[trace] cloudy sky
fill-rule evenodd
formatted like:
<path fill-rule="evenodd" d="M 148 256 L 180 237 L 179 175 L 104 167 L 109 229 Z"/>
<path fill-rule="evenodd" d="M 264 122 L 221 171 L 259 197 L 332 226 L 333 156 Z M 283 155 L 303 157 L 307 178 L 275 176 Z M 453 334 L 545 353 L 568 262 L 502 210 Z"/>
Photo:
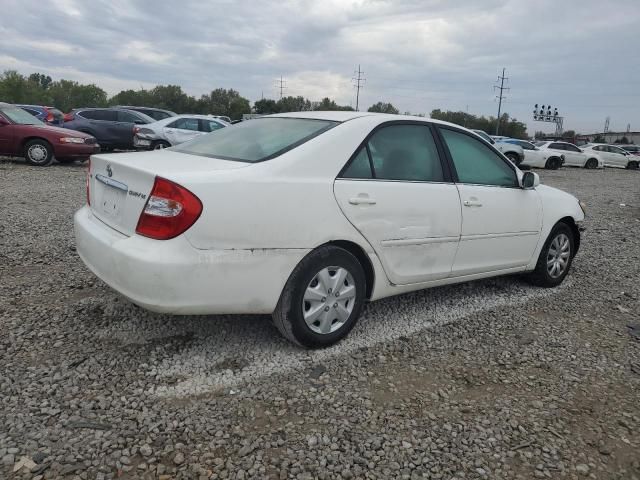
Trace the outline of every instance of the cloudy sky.
<path fill-rule="evenodd" d="M 433 108 L 465 110 L 475 114 L 496 115 L 497 107 L 493 86 L 502 68 L 506 66 L 509 90 L 503 110 L 529 124 L 529 130 L 552 130 L 551 126 L 531 121 L 533 103 L 552 104 L 565 116 L 565 128 L 586 132 L 601 131 L 607 116 L 611 117 L 610 130 L 640 129 L 640 0 L 480 0 L 183 0 L 179 1 L 141 0 L 1 0 L 0 31 L 0 70 L 15 69 L 23 73 L 43 72 L 55 77 L 97 84 L 112 94 L 126 88 L 150 87 L 157 84 L 180 84 L 187 93 L 199 95 L 217 87 L 234 88 L 251 100 L 279 95 L 276 84 L 281 75 L 286 81 L 285 94 L 318 99 L 328 95 L 340 103 L 356 105 L 352 80 L 354 70 L 360 63 L 366 79 L 360 98 L 361 110 L 380 100 L 391 102 L 402 111 L 429 113 Z"/>

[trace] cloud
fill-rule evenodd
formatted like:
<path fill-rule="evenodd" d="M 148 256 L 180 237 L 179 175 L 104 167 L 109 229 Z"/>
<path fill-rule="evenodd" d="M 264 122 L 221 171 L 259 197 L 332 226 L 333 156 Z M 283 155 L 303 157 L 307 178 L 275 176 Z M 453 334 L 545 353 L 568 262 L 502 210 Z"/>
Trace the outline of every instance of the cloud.
<path fill-rule="evenodd" d="M 98 84 L 113 94 L 119 89 L 170 83 L 179 85 L 196 96 L 218 87 L 233 88 L 252 100 L 275 95 L 275 81 L 282 75 L 287 81 L 287 93 L 319 99 L 327 95 L 344 104 L 355 104 L 355 92 L 351 83 L 352 71 L 360 63 L 367 79 L 359 103 L 365 107 L 381 100 L 393 102 L 401 111 L 428 112 L 434 108 L 461 110 L 492 116 L 498 111 L 492 87 L 503 66 L 507 68 L 509 90 L 502 110 L 529 123 L 530 132 L 548 126 L 530 121 L 534 103 L 555 104 L 565 116 L 565 127 L 584 131 L 599 129 L 608 115 L 614 128 L 640 128 L 640 93 L 637 89 L 640 67 L 635 54 L 640 20 L 640 4 L 635 0 L 619 0 L 610 9 L 597 0 L 538 0 L 534 5 L 524 0 L 447 1 L 443 0 L 312 0 L 212 1 L 184 0 L 179 4 L 146 0 L 99 0 L 88 2 L 73 0 L 3 0 L 0 34 L 4 40 L 0 45 L 0 69 L 17 68 L 25 73 L 36 71 Z"/>

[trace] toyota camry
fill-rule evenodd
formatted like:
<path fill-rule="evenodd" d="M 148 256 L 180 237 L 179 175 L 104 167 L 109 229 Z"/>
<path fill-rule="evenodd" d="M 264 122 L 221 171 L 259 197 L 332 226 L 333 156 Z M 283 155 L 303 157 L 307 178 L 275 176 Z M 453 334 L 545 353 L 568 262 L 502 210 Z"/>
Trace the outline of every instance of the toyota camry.
<path fill-rule="evenodd" d="M 508 274 L 524 274 L 535 285 L 554 288 L 563 281 L 579 248 L 584 205 L 567 193 L 540 184 L 537 173 L 521 171 L 493 147 L 472 132 L 457 125 L 417 117 L 356 112 L 299 112 L 262 117 L 222 129 L 172 148 L 152 152 L 92 155 L 86 183 L 87 204 L 74 215 L 78 255 L 99 278 L 136 304 L 152 311 L 179 314 L 268 313 L 283 336 L 303 347 L 323 347 L 339 341 L 354 327 L 365 302 L 430 287 Z"/>

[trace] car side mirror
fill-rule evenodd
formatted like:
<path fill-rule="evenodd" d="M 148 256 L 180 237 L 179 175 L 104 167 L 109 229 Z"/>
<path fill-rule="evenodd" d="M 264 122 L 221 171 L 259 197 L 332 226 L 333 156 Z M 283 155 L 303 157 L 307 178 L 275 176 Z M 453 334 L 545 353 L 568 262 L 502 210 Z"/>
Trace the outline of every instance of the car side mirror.
<path fill-rule="evenodd" d="M 540 185 L 540 179 L 538 174 L 534 172 L 528 171 L 524 171 L 521 181 L 521 187 L 524 189 L 533 189 Z"/>

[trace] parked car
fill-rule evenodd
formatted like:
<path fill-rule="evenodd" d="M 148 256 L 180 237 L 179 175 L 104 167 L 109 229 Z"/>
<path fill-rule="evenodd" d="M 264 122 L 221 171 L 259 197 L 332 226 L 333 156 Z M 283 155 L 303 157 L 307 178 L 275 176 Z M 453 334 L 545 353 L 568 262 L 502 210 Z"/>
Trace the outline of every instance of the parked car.
<path fill-rule="evenodd" d="M 117 108 L 78 108 L 65 115 L 64 128 L 87 133 L 93 136 L 97 139 L 103 150 L 109 151 L 115 149 L 133 149 L 134 126 L 143 125 L 155 122 L 152 118 L 142 113 L 130 110 Z"/>
<path fill-rule="evenodd" d="M 96 275 L 139 306 L 155 311 L 183 314 L 246 313 L 273 314 L 275 325 L 286 338 L 305 347 L 321 347 L 337 342 L 353 328 L 366 301 L 430 287 L 507 274 L 526 273 L 533 283 L 549 288 L 561 284 L 579 247 L 584 205 L 565 192 L 540 184 L 536 172 L 521 172 L 496 149 L 470 131 L 454 124 L 408 116 L 359 112 L 314 111 L 273 115 L 222 129 L 167 150 L 92 156 L 87 186 L 88 202 L 74 217 L 76 244 L 80 257 Z"/>
<path fill-rule="evenodd" d="M 98 152 L 99 148 L 95 138 L 86 134 L 48 125 L 21 108 L 10 104 L 0 102 L 0 155 L 23 157 L 32 165 L 39 166 L 47 166 L 55 159 L 64 164 L 76 160 L 85 160 L 89 158 L 90 154 Z"/>
<path fill-rule="evenodd" d="M 153 123 L 148 124 L 143 127 L 136 127 L 133 142 L 135 148 L 147 150 L 167 148 L 190 140 L 199 136 L 231 125 L 219 119 L 204 115 L 179 115 L 174 117 L 170 117 Z"/>
<path fill-rule="evenodd" d="M 474 129 L 472 131 L 499 150 L 517 166 L 521 163 L 524 158 L 524 151 L 520 146 L 495 140 L 485 132 L 481 130 Z"/>
<path fill-rule="evenodd" d="M 229 124 L 233 123 L 231 122 L 233 121 L 229 118 L 231 117 L 225 116 L 211 115 L 211 117 L 220 119 L 224 121 Z"/>
<path fill-rule="evenodd" d="M 640 156 L 640 146 L 636 145 L 619 145 L 620 147 L 621 148 L 630 153 L 633 155 Z"/>
<path fill-rule="evenodd" d="M 504 142 L 513 144 L 522 147 L 524 154 L 524 159 L 519 166 L 521 167 L 526 166 L 539 168 L 554 169 L 561 167 L 564 161 L 560 154 L 551 150 L 541 150 L 532 143 L 528 141 L 517 139 L 506 138 Z"/>
<path fill-rule="evenodd" d="M 33 105 L 28 105 L 16 104 L 16 106 L 21 108 L 27 112 L 31 114 L 37 118 L 41 121 L 50 125 L 62 126 L 64 122 L 64 115 L 61 111 L 54 107 L 43 106 Z"/>
<path fill-rule="evenodd" d="M 116 106 L 116 108 L 119 108 L 136 111 L 144 114 L 152 118 L 157 121 L 178 115 L 176 113 L 168 110 L 150 107 L 128 106 Z"/>
<path fill-rule="evenodd" d="M 591 169 L 600 168 L 604 168 L 604 163 L 602 159 L 593 152 L 586 153 L 581 149 L 575 145 L 567 142 L 557 141 L 541 141 L 534 144 L 542 151 L 551 151 L 561 155 L 564 161 L 563 165 L 570 166 L 576 166 Z"/>
<path fill-rule="evenodd" d="M 589 144 L 582 147 L 582 150 L 588 155 L 594 155 L 599 157 L 607 167 L 618 167 L 630 169 L 637 169 L 639 164 L 640 159 L 638 157 L 619 147 L 614 145 L 598 144 Z"/>

